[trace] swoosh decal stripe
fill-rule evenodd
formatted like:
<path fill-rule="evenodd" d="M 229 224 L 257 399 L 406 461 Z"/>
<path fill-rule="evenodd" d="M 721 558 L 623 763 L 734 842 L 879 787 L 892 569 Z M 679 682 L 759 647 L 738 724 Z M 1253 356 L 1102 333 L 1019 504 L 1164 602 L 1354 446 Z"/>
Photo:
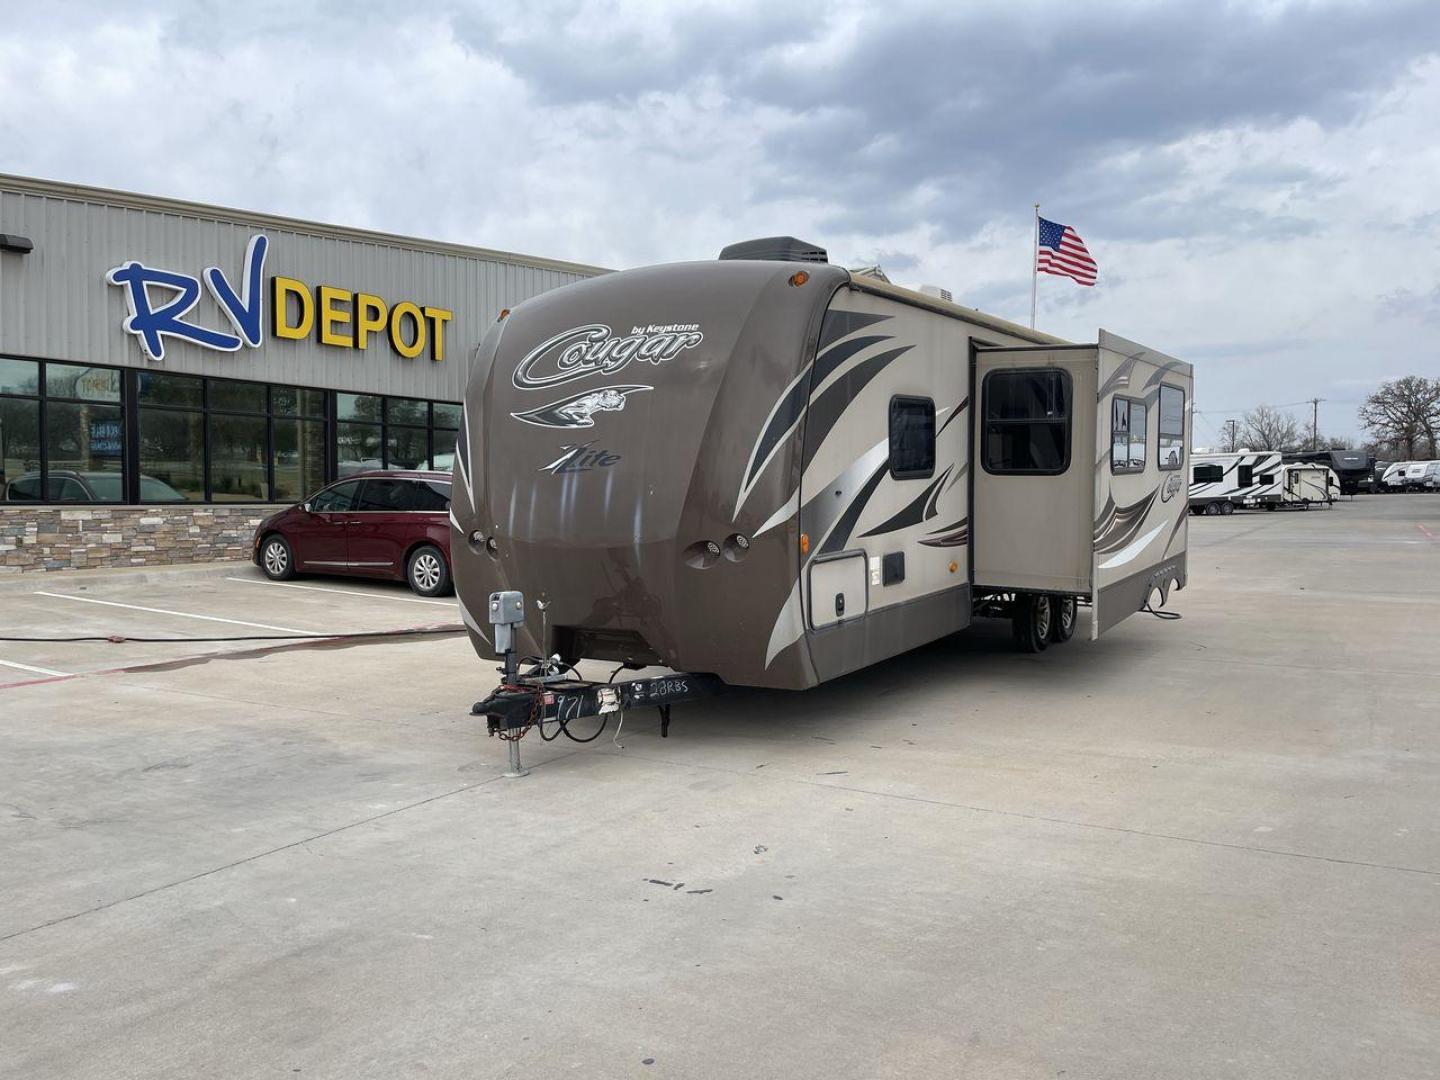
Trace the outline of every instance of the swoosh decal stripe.
<path fill-rule="evenodd" d="M 907 345 L 875 356 L 855 366 L 811 402 L 805 432 L 805 446 L 802 467 L 807 469 L 815 453 L 848 407 L 870 381 L 894 361 L 915 346 Z"/>
<path fill-rule="evenodd" d="M 817 351 L 823 351 L 836 342 L 852 333 L 876 323 L 889 320 L 892 316 L 831 309 L 824 315 Z"/>

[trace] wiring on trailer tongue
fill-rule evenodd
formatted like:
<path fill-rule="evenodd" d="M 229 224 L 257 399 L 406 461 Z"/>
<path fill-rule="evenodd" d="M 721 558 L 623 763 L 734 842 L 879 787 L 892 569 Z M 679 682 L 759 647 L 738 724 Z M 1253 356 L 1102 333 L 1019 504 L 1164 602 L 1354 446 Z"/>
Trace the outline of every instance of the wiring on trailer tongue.
<path fill-rule="evenodd" d="M 1178 612 L 1156 609 L 1155 610 L 1148 601 L 1140 610 L 1145 613 L 1151 614 L 1157 618 L 1168 621 L 1181 619 L 1182 615 Z"/>

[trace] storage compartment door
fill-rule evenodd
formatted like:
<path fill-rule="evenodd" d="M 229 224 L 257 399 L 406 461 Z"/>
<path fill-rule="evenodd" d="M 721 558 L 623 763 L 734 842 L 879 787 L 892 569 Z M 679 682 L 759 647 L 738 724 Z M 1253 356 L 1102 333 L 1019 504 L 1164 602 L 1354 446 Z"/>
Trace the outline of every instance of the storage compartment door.
<path fill-rule="evenodd" d="M 1042 348 L 980 348 L 975 352 L 975 409 L 972 474 L 974 478 L 972 521 L 973 581 L 977 588 L 1088 594 L 1091 587 L 1091 532 L 1093 496 L 1097 349 L 1093 346 Z"/>
<path fill-rule="evenodd" d="M 862 616 L 866 613 L 868 605 L 867 576 L 867 561 L 864 552 L 844 552 L 831 557 L 820 557 L 812 562 L 809 572 L 809 591 L 812 627 L 818 629 Z"/>

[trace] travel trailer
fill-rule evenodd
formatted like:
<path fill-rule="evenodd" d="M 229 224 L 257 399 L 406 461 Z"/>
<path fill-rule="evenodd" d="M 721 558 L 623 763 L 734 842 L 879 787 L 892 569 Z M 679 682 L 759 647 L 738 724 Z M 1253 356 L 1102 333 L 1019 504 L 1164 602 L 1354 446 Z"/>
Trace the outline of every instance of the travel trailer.
<path fill-rule="evenodd" d="M 978 614 L 1008 617 L 1021 647 L 1035 652 L 1074 633 L 1078 606 L 1089 606 L 1092 639 L 1186 583 L 1185 487 L 1192 367 L 1102 330 L 1093 344 L 1071 344 L 992 316 L 830 265 L 823 251 L 781 238 L 727 248 L 719 260 L 622 271 L 554 290 L 502 314 L 475 355 L 455 457 L 452 552 L 461 613 L 480 656 L 507 659 L 505 684 L 477 708 L 498 731 L 645 703 L 661 705 L 719 684 L 804 689 L 961 630 Z M 582 657 L 687 673 L 610 688 L 570 677 Z M 533 656 L 529 677 L 518 671 L 519 655 Z"/>
<path fill-rule="evenodd" d="M 1338 490 L 1341 495 L 1352 496 L 1361 491 L 1370 475 L 1375 463 L 1374 457 L 1364 450 L 1329 449 L 1325 450 L 1286 453 L 1283 460 L 1288 463 L 1309 463 L 1327 466 L 1335 473 L 1339 486 Z"/>
<path fill-rule="evenodd" d="M 1433 481 L 1437 467 L 1440 467 L 1440 461 L 1407 461 L 1394 463 L 1386 471 L 1381 481 L 1384 489 L 1389 492 L 1410 492 L 1434 489 L 1435 485 Z"/>
<path fill-rule="evenodd" d="M 1239 508 L 1256 506 L 1281 501 L 1278 482 L 1282 465 L 1282 454 L 1277 451 L 1258 451 L 1243 450 L 1238 452 L 1193 455 L 1191 463 L 1188 503 L 1191 513 L 1209 515 L 1230 514 Z"/>
<path fill-rule="evenodd" d="M 1266 509 L 1287 508 L 1309 509 L 1313 505 L 1331 506 L 1340 492 L 1340 483 L 1335 473 L 1328 466 L 1311 463 L 1289 463 L 1282 467 L 1280 481 L 1278 485 L 1280 497 L 1278 501 L 1265 501 Z"/>

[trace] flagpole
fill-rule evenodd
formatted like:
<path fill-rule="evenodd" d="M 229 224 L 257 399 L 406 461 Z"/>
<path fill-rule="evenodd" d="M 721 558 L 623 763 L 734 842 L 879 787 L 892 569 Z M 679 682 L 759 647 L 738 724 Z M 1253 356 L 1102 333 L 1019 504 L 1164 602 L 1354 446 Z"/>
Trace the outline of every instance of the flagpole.
<path fill-rule="evenodd" d="M 1031 305 L 1030 318 L 1030 328 L 1034 331 L 1036 320 L 1037 296 L 1039 225 L 1040 218 L 1039 213 L 1040 204 L 1036 203 L 1034 207 L 1034 232 L 1030 258 L 1032 269 Z"/>

